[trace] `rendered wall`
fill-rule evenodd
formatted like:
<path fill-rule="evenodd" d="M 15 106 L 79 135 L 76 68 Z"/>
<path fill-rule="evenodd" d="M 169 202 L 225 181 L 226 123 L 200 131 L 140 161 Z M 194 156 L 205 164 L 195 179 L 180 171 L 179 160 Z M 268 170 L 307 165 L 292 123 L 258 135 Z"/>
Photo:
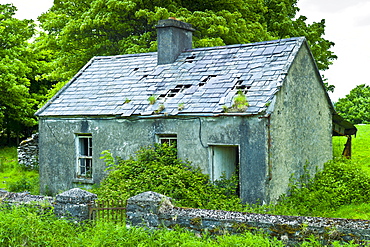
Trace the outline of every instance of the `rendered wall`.
<path fill-rule="evenodd" d="M 315 69 L 315 65 L 310 54 L 305 45 L 303 45 L 289 71 L 282 88 L 277 94 L 273 112 L 271 116 L 270 134 L 271 134 L 270 146 L 271 150 L 271 159 L 269 165 L 270 173 L 269 190 L 269 196 L 271 201 L 276 201 L 280 195 L 287 192 L 286 188 L 293 173 L 296 178 L 303 174 L 305 165 L 309 171 L 313 175 L 317 168 L 322 169 L 323 163 L 332 158 L 332 117 L 325 91 L 322 85 L 319 75 Z"/>
<path fill-rule="evenodd" d="M 241 195 L 243 200 L 254 203 L 265 200 L 266 159 L 266 119 L 236 116 L 224 116 L 220 117 L 204 117 L 139 119 L 95 118 L 84 119 L 62 118 L 41 118 L 39 123 L 40 133 L 39 141 L 40 145 L 39 153 L 41 193 L 54 194 L 76 187 L 88 187 L 95 183 L 99 183 L 104 176 L 105 164 L 100 158 L 102 150 L 110 150 L 114 156 L 119 156 L 126 159 L 141 147 L 155 143 L 157 134 L 177 134 L 178 158 L 190 160 L 195 166 L 199 166 L 203 172 L 210 174 L 211 170 L 210 163 L 210 145 L 233 145 L 239 147 Z M 93 140 L 93 181 L 80 181 L 75 179 L 76 165 L 76 148 L 75 139 L 77 133 L 91 133 Z"/>

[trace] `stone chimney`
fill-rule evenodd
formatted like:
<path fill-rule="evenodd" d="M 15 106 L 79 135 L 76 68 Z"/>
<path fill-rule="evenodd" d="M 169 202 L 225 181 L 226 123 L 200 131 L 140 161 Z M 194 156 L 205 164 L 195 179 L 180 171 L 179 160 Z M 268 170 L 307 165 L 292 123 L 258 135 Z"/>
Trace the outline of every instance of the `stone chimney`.
<path fill-rule="evenodd" d="M 173 18 L 168 18 L 170 19 L 160 20 L 157 26 L 158 54 L 158 65 L 172 63 L 176 60 L 180 53 L 187 49 L 192 49 L 192 34 L 195 30 L 193 29 L 191 24 L 185 23 L 177 20 Z"/>

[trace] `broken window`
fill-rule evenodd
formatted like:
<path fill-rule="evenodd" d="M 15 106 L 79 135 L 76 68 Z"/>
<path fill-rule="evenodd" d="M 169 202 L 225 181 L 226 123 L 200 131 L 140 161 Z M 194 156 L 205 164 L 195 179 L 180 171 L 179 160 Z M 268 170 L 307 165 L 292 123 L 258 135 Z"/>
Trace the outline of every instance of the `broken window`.
<path fill-rule="evenodd" d="M 91 134 L 81 134 L 77 135 L 77 178 L 92 178 L 92 138 Z"/>
<path fill-rule="evenodd" d="M 169 145 L 175 145 L 173 146 L 177 148 L 177 135 L 175 134 L 162 134 L 158 135 L 158 142 L 161 144 L 167 143 Z"/>

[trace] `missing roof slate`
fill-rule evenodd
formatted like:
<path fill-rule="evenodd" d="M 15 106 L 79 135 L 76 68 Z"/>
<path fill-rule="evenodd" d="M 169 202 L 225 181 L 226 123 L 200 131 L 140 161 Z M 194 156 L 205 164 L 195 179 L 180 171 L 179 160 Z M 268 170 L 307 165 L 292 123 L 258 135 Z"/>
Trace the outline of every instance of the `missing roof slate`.
<path fill-rule="evenodd" d="M 247 92 L 251 87 L 252 86 L 249 86 L 243 85 L 244 80 L 237 80 L 237 81 L 232 89 L 233 90 L 242 90 L 242 91 L 245 95 Z"/>
<path fill-rule="evenodd" d="M 140 81 L 148 77 L 150 75 L 144 75 L 140 78 L 139 82 Z"/>
<path fill-rule="evenodd" d="M 182 92 L 187 89 L 191 87 L 193 85 L 189 84 L 179 84 L 177 85 L 176 85 L 174 89 L 171 89 L 166 92 L 168 93 L 162 94 L 160 95 L 159 98 L 160 99 L 168 98 L 173 97 L 175 97 L 176 94 Z"/>
<path fill-rule="evenodd" d="M 195 59 L 196 57 L 193 53 L 193 55 L 186 57 L 185 62 L 188 63 L 192 63 Z"/>
<path fill-rule="evenodd" d="M 200 87 L 204 86 L 207 82 L 211 80 L 213 78 L 218 76 L 216 75 L 209 75 L 205 77 L 203 77 L 201 81 L 198 85 Z"/>

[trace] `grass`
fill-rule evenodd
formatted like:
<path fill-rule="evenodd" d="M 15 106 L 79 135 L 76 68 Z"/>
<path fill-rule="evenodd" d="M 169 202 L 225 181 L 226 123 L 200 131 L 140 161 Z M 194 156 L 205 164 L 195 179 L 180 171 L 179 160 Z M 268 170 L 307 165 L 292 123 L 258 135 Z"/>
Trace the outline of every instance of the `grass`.
<path fill-rule="evenodd" d="M 22 192 L 27 191 L 33 194 L 39 194 L 39 178 L 38 171 L 32 170 L 28 170 L 17 163 L 17 147 L 2 147 L 0 150 L 0 189 L 2 189 L 13 192 Z"/>
<path fill-rule="evenodd" d="M 360 166 L 366 171 L 370 174 L 370 124 L 366 125 L 356 125 L 358 131 L 356 137 L 352 137 L 352 161 Z M 343 150 L 344 146 L 348 138 L 345 137 L 338 136 L 333 138 L 333 153 L 334 157 L 340 157 Z"/>
<path fill-rule="evenodd" d="M 356 125 L 358 131 L 355 137 L 352 137 L 352 153 L 351 164 L 361 169 L 364 173 L 368 175 L 370 180 L 370 124 L 365 125 Z M 319 216 L 326 217 L 340 218 L 359 219 L 363 219 L 370 220 L 370 204 L 366 203 L 362 203 L 360 204 L 349 204 L 341 206 L 337 210 L 333 211 L 328 211 Z M 346 137 L 341 137 L 333 137 L 333 155 L 336 159 L 340 157 L 347 139 Z"/>

